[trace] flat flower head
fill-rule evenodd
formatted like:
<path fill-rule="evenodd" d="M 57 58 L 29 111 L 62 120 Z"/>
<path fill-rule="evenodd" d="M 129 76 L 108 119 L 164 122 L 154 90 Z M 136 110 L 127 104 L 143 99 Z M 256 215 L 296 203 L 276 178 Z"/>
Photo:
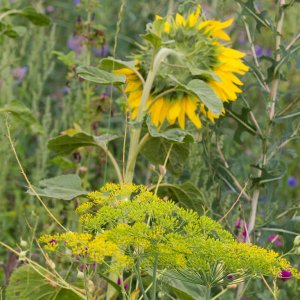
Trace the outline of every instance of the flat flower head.
<path fill-rule="evenodd" d="M 204 119 L 213 122 L 225 113 L 223 102 L 235 101 L 238 94 L 242 92 L 240 88 L 243 84 L 237 75 L 243 75 L 250 69 L 241 61 L 245 54 L 227 46 L 230 41 L 230 37 L 225 31 L 233 22 L 233 18 L 223 22 L 215 20 L 206 20 L 202 13 L 199 5 L 194 11 L 185 16 L 177 13 L 174 18 L 168 19 L 157 16 L 155 21 L 147 26 L 146 43 L 136 56 L 136 68 L 145 79 L 151 67 L 153 53 L 164 47 L 174 50 L 175 55 L 168 56 L 161 64 L 153 84 L 147 106 L 147 110 L 153 124 L 158 128 L 165 124 L 178 124 L 183 130 L 186 126 L 188 118 L 196 128 L 201 128 Z M 133 70 L 125 68 L 118 71 L 127 76 L 127 82 L 125 90 L 128 94 L 128 103 L 131 113 L 131 118 L 135 119 L 138 113 L 143 89 L 143 85 L 140 79 Z M 218 109 L 212 109 L 212 102 L 218 102 Z M 191 86 L 190 82 L 197 83 L 196 87 Z M 222 41 L 227 42 L 225 46 Z"/>

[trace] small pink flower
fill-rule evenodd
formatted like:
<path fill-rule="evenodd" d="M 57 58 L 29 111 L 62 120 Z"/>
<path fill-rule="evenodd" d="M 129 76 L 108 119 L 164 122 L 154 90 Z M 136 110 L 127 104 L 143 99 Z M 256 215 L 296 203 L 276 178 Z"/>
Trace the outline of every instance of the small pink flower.
<path fill-rule="evenodd" d="M 126 291 L 129 287 L 129 286 L 128 282 L 124 284 L 124 288 Z M 118 278 L 117 283 L 120 287 L 121 285 L 121 280 L 122 279 Z M 123 281 L 124 283 L 124 279 L 123 277 Z"/>
<path fill-rule="evenodd" d="M 282 270 L 280 274 L 281 278 L 282 281 L 286 281 L 290 279 L 291 279 L 292 275 L 291 271 L 287 270 Z"/>
<path fill-rule="evenodd" d="M 268 237 L 268 241 L 271 243 L 274 243 L 275 245 L 280 247 L 284 245 L 283 244 L 281 240 L 281 236 L 274 234 L 273 234 Z"/>

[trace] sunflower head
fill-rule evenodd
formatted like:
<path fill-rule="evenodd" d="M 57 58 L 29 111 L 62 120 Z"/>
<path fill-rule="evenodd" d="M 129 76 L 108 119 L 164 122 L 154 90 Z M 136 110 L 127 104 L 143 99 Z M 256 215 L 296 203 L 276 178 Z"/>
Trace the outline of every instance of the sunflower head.
<path fill-rule="evenodd" d="M 177 55 L 168 56 L 162 63 L 156 76 L 147 105 L 147 109 L 155 126 L 160 127 L 165 123 L 173 124 L 177 121 L 181 128 L 185 128 L 187 116 L 198 129 L 202 126 L 201 117 L 207 118 L 213 122 L 221 115 L 225 113 L 222 103 L 236 100 L 242 83 L 236 75 L 243 75 L 249 68 L 241 61 L 244 54 L 223 44 L 224 40 L 227 44 L 231 39 L 224 30 L 232 24 L 233 18 L 223 22 L 215 20 L 206 20 L 201 13 L 200 5 L 194 11 L 185 16 L 178 14 L 169 20 L 156 15 L 155 21 L 147 26 L 147 30 L 144 36 L 146 43 L 135 56 L 137 63 L 137 68 L 142 76 L 146 77 L 151 67 L 152 57 L 161 47 L 172 49 Z M 140 79 L 133 70 L 121 69 L 117 73 L 125 74 L 127 78 L 126 92 L 128 93 L 128 101 L 131 112 L 131 118 L 135 119 L 138 112 L 143 85 Z"/>

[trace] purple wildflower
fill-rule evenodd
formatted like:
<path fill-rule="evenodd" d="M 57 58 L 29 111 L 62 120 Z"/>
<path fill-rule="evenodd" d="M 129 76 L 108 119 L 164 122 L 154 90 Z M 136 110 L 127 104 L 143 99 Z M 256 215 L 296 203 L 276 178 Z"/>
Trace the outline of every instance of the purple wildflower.
<path fill-rule="evenodd" d="M 268 56 L 272 56 L 273 53 L 271 49 L 267 48 L 266 50 L 265 48 L 265 55 Z"/>
<path fill-rule="evenodd" d="M 238 229 L 239 233 L 239 238 L 244 242 L 246 242 L 248 234 L 247 225 L 243 219 L 238 219 L 235 224 L 235 228 Z M 242 230 L 242 232 L 240 232 L 240 230 L 241 228 Z"/>
<path fill-rule="evenodd" d="M 255 45 L 255 52 L 257 57 L 259 57 L 263 55 L 263 48 L 262 47 L 257 45 L 256 47 Z"/>
<path fill-rule="evenodd" d="M 291 279 L 292 275 L 291 271 L 287 270 L 282 270 L 280 274 L 282 281 L 286 281 L 290 279 Z"/>
<path fill-rule="evenodd" d="M 243 297 L 242 300 L 248 300 L 250 299 L 246 296 L 247 297 Z"/>
<path fill-rule="evenodd" d="M 228 274 L 230 275 L 227 275 L 226 279 L 227 277 L 227 280 L 233 280 L 234 276 L 232 274 Z"/>
<path fill-rule="evenodd" d="M 128 282 L 124 284 L 124 288 L 126 291 L 129 287 L 129 283 Z M 117 283 L 120 287 L 121 284 L 121 280 L 122 279 L 118 278 Z M 124 282 L 124 277 L 123 279 L 123 284 Z"/>
<path fill-rule="evenodd" d="M 287 182 L 290 187 L 296 187 L 298 183 L 298 181 L 296 177 L 292 176 L 289 177 Z"/>
<path fill-rule="evenodd" d="M 103 45 L 103 47 L 99 49 L 100 48 L 93 48 L 93 50 L 94 54 L 102 57 L 106 57 L 108 55 L 109 51 L 109 46 L 107 45 Z"/>
<path fill-rule="evenodd" d="M 54 6 L 50 5 L 49 4 L 46 8 L 46 12 L 49 13 L 49 14 L 54 12 L 55 10 Z"/>
<path fill-rule="evenodd" d="M 24 66 L 25 67 L 21 67 L 13 69 L 12 68 L 12 72 L 11 70 L 13 76 L 18 82 L 22 82 L 24 80 L 25 76 L 28 71 L 28 67 Z"/>
<path fill-rule="evenodd" d="M 76 54 L 81 54 L 83 47 L 84 37 L 79 35 L 74 35 L 68 38 L 67 44 L 69 48 L 76 52 Z"/>
<path fill-rule="evenodd" d="M 241 228 L 241 225 L 243 221 L 244 220 L 238 219 L 235 224 L 235 228 Z"/>
<path fill-rule="evenodd" d="M 269 236 L 268 239 L 268 240 L 270 243 L 274 243 L 275 245 L 280 247 L 284 245 L 283 244 L 281 240 L 280 241 L 281 237 L 279 235 L 273 234 Z"/>
<path fill-rule="evenodd" d="M 262 202 L 266 202 L 267 200 L 267 195 L 261 195 L 260 199 Z"/>
<path fill-rule="evenodd" d="M 82 0 L 74 0 L 74 4 L 77 5 L 79 5 L 81 1 Z"/>
<path fill-rule="evenodd" d="M 53 246 L 57 244 L 59 242 L 55 239 L 53 239 L 49 241 L 49 245 L 50 243 L 52 247 Z"/>

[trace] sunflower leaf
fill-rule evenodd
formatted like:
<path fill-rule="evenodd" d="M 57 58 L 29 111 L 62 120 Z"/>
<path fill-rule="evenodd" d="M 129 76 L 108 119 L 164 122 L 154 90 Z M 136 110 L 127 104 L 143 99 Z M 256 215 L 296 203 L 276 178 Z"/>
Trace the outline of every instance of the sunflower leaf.
<path fill-rule="evenodd" d="M 37 193 L 41 196 L 55 199 L 66 200 L 71 200 L 79 196 L 83 196 L 89 193 L 81 188 L 81 180 L 79 176 L 75 174 L 69 174 L 67 175 L 62 175 L 42 180 L 39 183 L 40 188 L 36 187 L 34 188 Z M 33 195 L 32 191 L 28 191 L 29 194 Z"/>
<path fill-rule="evenodd" d="M 171 199 L 178 203 L 183 207 L 187 209 L 192 209 L 198 213 L 203 214 L 204 209 L 205 205 L 205 197 L 201 191 L 201 190 L 196 187 L 192 182 L 186 182 L 180 185 L 177 185 L 166 183 L 160 185 L 158 194 L 161 197 L 171 194 Z"/>
<path fill-rule="evenodd" d="M 168 159 L 167 169 L 176 176 L 180 175 L 183 169 L 185 160 L 188 158 L 189 152 L 189 142 L 192 142 L 189 135 L 185 137 L 182 143 L 176 142 L 159 137 L 151 137 L 146 143 L 142 149 L 141 154 L 148 160 L 153 164 L 163 164 L 165 160 L 167 154 L 172 144 L 173 144 L 172 151 L 171 150 L 169 161 Z"/>
<path fill-rule="evenodd" d="M 213 114 L 218 115 L 222 113 L 223 104 L 222 102 L 217 96 L 211 87 L 205 82 L 201 80 L 198 79 L 194 79 L 188 83 L 189 84 L 185 86 L 187 90 L 191 91 L 195 94 L 197 95 L 197 96 Z"/>
<path fill-rule="evenodd" d="M 123 68 L 128 68 L 134 71 L 135 69 L 135 62 L 133 61 L 124 61 L 116 59 L 112 57 L 106 57 L 108 58 L 103 58 L 100 62 L 99 67 L 102 69 L 111 71 L 112 70 Z"/>
<path fill-rule="evenodd" d="M 76 72 L 80 78 L 82 78 L 88 81 L 89 81 L 100 84 L 114 84 L 118 85 L 120 84 L 124 84 L 126 80 L 126 78 L 124 75 L 116 74 L 111 73 L 103 70 L 101 70 L 95 67 L 87 66 L 79 66 L 76 70 Z"/>
<path fill-rule="evenodd" d="M 105 134 L 98 136 L 94 136 L 84 132 L 78 132 L 74 134 L 66 134 L 55 137 L 49 140 L 48 144 L 48 148 L 53 151 L 54 151 L 59 155 L 67 155 L 71 153 L 75 150 L 81 147 L 90 146 L 97 146 L 103 148 L 107 148 L 107 143 L 117 138 L 117 135 Z"/>
<path fill-rule="evenodd" d="M 156 127 L 152 124 L 150 118 L 146 118 L 148 119 L 146 121 L 149 132 L 149 134 L 153 137 L 159 137 L 172 141 L 181 143 L 184 142 L 185 138 L 188 137 L 192 140 L 194 140 L 193 136 L 189 133 L 186 131 L 182 130 L 178 128 L 170 128 L 165 131 L 161 132 L 157 131 Z"/>

